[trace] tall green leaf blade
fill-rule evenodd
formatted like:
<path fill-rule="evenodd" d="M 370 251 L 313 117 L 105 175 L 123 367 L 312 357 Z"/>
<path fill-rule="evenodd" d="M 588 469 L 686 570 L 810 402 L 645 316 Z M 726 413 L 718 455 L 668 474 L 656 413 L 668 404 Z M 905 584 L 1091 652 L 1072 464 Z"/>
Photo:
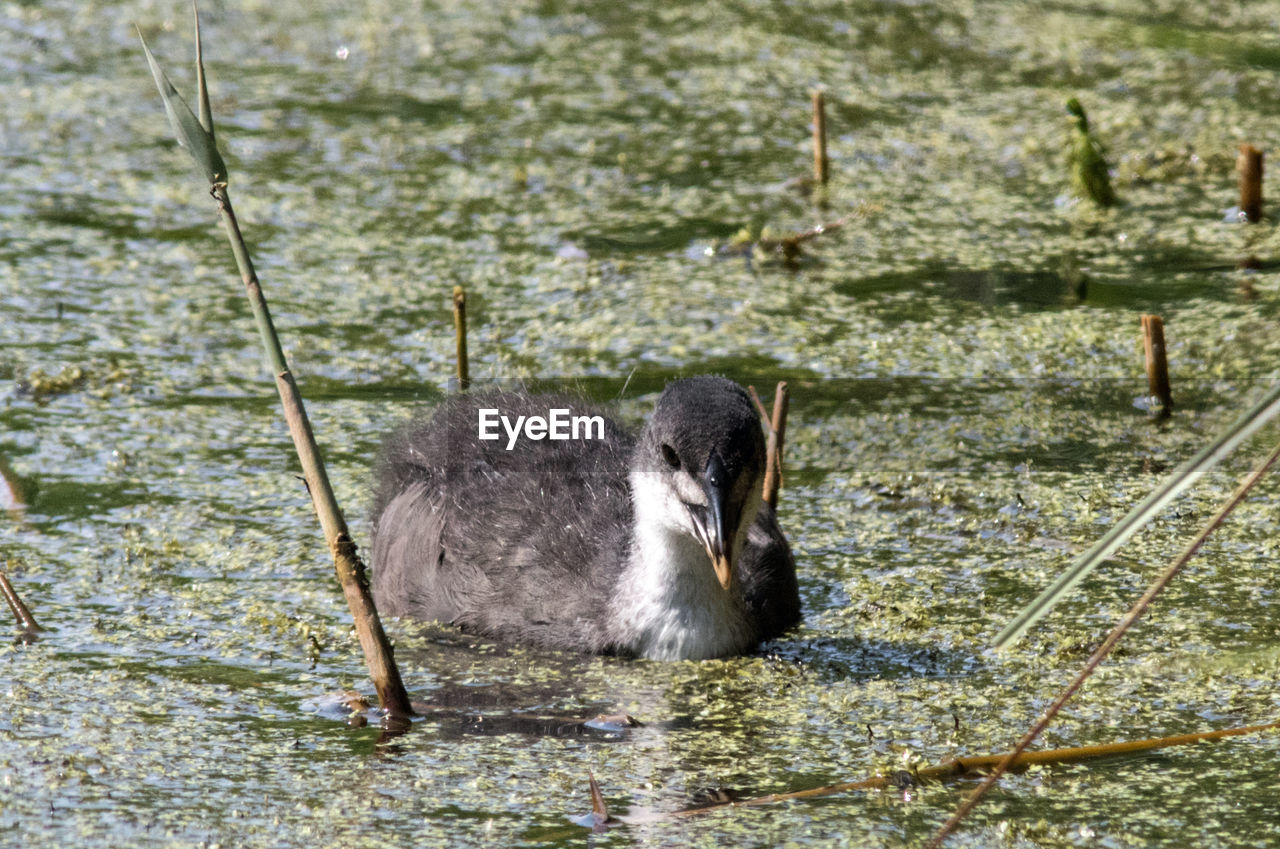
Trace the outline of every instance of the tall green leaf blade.
<path fill-rule="evenodd" d="M 140 40 L 176 139 L 180 145 L 188 150 L 198 166 L 202 169 L 211 185 L 225 184 L 227 180 L 227 168 L 217 149 L 212 133 L 206 130 L 161 69 L 139 31 Z"/>

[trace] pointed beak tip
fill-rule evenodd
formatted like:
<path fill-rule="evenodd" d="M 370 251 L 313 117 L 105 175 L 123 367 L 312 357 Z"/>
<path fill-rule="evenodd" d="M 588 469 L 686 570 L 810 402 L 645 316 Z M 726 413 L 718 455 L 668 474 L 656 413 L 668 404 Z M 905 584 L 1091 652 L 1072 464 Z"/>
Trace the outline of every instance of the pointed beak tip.
<path fill-rule="evenodd" d="M 725 591 L 729 590 L 732 582 L 733 574 L 733 567 L 726 555 L 722 555 L 712 557 L 712 564 L 717 578 L 721 586 Z"/>

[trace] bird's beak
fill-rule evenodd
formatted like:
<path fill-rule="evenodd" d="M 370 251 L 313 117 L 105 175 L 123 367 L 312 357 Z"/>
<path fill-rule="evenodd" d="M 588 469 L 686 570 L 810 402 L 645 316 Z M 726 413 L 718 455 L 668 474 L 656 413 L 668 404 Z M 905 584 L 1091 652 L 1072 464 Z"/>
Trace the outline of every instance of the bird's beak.
<path fill-rule="evenodd" d="M 712 454 L 703 477 L 703 487 L 707 497 L 707 510 L 704 542 L 718 581 L 725 590 L 729 590 L 733 577 L 732 546 L 738 530 L 738 512 L 731 509 L 730 478 L 718 454 Z"/>

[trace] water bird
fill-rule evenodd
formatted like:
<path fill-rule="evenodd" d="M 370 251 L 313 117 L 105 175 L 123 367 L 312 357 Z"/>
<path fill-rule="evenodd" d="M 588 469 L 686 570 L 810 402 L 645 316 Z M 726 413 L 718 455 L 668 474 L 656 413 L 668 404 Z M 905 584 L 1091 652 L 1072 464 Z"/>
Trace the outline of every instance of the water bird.
<path fill-rule="evenodd" d="M 794 559 L 772 508 L 761 499 L 766 457 L 761 421 L 746 390 L 729 379 L 703 376 L 668 383 L 639 436 L 572 396 L 503 391 L 456 395 L 389 437 L 376 470 L 372 585 L 376 603 L 384 614 L 453 623 L 468 632 L 548 647 L 667 660 L 710 658 L 744 653 L 793 626 L 801 618 Z M 573 416 L 599 415 L 599 438 L 533 438 L 527 425 L 522 439 L 479 439 L 483 410 L 497 410 L 510 421 L 566 410 Z"/>

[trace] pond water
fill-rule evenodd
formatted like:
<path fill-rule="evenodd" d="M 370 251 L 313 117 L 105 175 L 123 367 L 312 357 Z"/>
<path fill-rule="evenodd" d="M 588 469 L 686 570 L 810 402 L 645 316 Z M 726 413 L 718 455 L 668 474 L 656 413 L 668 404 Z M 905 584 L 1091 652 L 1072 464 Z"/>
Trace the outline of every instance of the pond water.
<path fill-rule="evenodd" d="M 1077 552 L 1277 379 L 1280 359 L 1280 242 L 1272 220 L 1248 226 L 1234 220 L 1236 145 L 1278 149 L 1280 3 L 1239 4 L 790 2 L 621 4 L 577 2 L 210 2 L 201 10 L 213 105 L 234 201 L 357 541 L 368 541 L 369 467 L 383 433 L 445 392 L 453 357 L 451 286 L 468 287 L 473 375 L 574 384 L 639 423 L 666 378 L 718 371 L 768 393 L 779 378 L 793 391 L 781 515 L 798 557 L 805 623 L 757 656 L 701 663 L 660 663 L 562 655 L 472 641 L 443 627 L 389 622 L 409 691 L 433 709 L 399 739 L 348 725 L 328 696 L 347 687 L 371 692 L 215 211 L 185 153 L 174 146 L 132 26 L 136 22 L 181 91 L 192 92 L 190 10 L 180 2 L 10 2 L 0 13 L 0 473 L 0 544 L 8 573 L 48 633 L 0 647 L 0 842 L 13 846 L 541 845 L 585 843 L 589 771 L 624 825 L 589 838 L 594 846 L 918 845 L 956 808 L 968 785 L 933 785 L 671 819 L 660 817 L 723 790 L 750 797 L 1009 748 L 1120 614 L 1279 433 L 1272 426 L 1146 530 L 1019 646 L 995 655 L 990 640 Z M 1045 746 L 1077 746 L 1276 720 L 1280 484 L 1261 485 L 1045 736 Z M 1279 736 L 1266 734 L 1098 764 L 1048 768 L 1005 780 L 952 841 L 955 846 L 1260 846 L 1280 841 Z M 1079 96 L 1107 149 L 1121 206 L 1103 213 L 1069 197 L 1067 97 Z M 1143 311 L 1165 316 L 1177 413 L 1161 425 L 1145 411 L 1138 317 Z M 806 243 L 796 261 L 728 247 L 736 233 L 791 233 L 850 216 L 844 227 Z M 823 191 L 809 188 L 809 91 L 826 90 L 832 179 Z M 627 712 L 640 727 L 583 729 L 576 719 Z"/>

